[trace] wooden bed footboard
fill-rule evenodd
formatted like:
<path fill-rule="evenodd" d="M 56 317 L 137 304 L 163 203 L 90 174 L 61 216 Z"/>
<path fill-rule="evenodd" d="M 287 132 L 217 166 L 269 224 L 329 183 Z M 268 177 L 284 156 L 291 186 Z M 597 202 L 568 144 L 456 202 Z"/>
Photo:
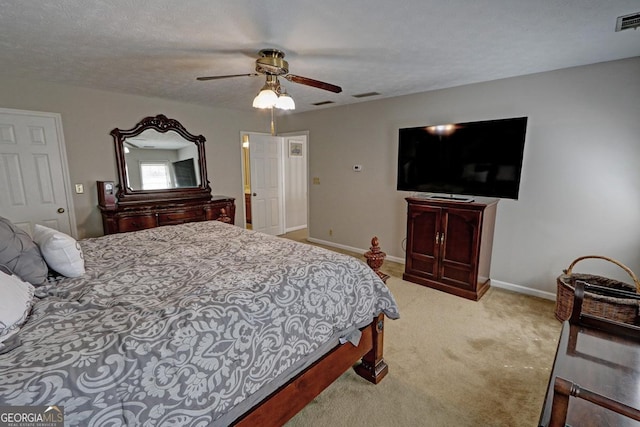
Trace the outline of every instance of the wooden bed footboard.
<path fill-rule="evenodd" d="M 233 425 L 245 427 L 255 426 L 268 427 L 282 426 L 302 409 L 332 383 L 352 366 L 356 373 L 372 383 L 377 384 L 388 374 L 388 367 L 383 358 L 384 313 L 373 319 L 372 323 L 361 329 L 362 334 L 358 347 L 350 344 L 338 345 L 251 410 L 234 422 Z M 388 277 L 378 271 L 386 255 L 379 249 L 377 236 L 372 241 L 372 246 L 365 256 L 369 265 L 385 282 Z"/>
<path fill-rule="evenodd" d="M 370 325 L 362 329 L 362 335 L 358 347 L 350 344 L 338 345 L 308 368 L 279 389 L 257 406 L 233 424 L 244 427 L 256 426 L 267 427 L 282 426 L 338 378 L 361 359 L 361 363 L 354 368 L 357 373 L 369 381 L 376 384 L 387 374 L 388 370 L 386 363 L 382 360 L 382 347 L 376 343 L 382 343 L 382 330 L 378 331 L 378 327 L 384 323 L 384 315 L 380 314 Z M 365 363 L 365 359 L 372 360 Z"/>

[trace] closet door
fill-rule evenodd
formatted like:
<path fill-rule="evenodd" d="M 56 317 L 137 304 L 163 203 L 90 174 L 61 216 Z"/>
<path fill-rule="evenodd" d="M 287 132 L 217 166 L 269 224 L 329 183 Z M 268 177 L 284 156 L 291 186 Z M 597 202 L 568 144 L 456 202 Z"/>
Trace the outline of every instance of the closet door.
<path fill-rule="evenodd" d="M 73 236 L 77 236 L 75 218 L 68 176 L 68 171 L 61 118 L 59 114 L 6 109 L 0 109 L 0 215 L 7 218 L 31 235 L 35 224 L 41 224 Z"/>

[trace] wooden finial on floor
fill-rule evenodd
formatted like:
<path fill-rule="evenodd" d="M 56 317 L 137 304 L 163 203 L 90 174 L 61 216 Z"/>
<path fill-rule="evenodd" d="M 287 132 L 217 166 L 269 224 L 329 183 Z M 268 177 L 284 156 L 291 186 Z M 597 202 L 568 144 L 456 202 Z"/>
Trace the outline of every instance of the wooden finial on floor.
<path fill-rule="evenodd" d="M 371 246 L 369 251 L 364 254 L 365 258 L 367 259 L 367 263 L 380 278 L 386 283 L 386 281 L 390 276 L 379 271 L 386 257 L 386 253 L 385 253 L 380 250 L 378 236 L 374 236 L 371 241 Z"/>

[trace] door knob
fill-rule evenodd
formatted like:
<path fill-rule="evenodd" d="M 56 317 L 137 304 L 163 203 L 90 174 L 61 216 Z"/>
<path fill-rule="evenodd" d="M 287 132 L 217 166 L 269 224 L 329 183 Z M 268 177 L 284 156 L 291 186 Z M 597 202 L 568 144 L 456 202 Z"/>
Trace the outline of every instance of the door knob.
<path fill-rule="evenodd" d="M 65 212 L 65 209 L 63 208 L 59 208 L 58 207 L 57 212 L 61 214 Z"/>

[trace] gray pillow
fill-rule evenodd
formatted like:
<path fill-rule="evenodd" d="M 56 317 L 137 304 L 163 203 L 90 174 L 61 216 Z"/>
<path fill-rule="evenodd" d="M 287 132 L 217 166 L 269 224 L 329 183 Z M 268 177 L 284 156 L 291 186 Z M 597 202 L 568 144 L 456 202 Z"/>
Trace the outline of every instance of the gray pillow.
<path fill-rule="evenodd" d="M 6 218 L 0 217 L 0 264 L 25 281 L 37 286 L 43 284 L 47 281 L 48 267 L 42 256 L 38 247 L 27 233 L 13 224 Z"/>

